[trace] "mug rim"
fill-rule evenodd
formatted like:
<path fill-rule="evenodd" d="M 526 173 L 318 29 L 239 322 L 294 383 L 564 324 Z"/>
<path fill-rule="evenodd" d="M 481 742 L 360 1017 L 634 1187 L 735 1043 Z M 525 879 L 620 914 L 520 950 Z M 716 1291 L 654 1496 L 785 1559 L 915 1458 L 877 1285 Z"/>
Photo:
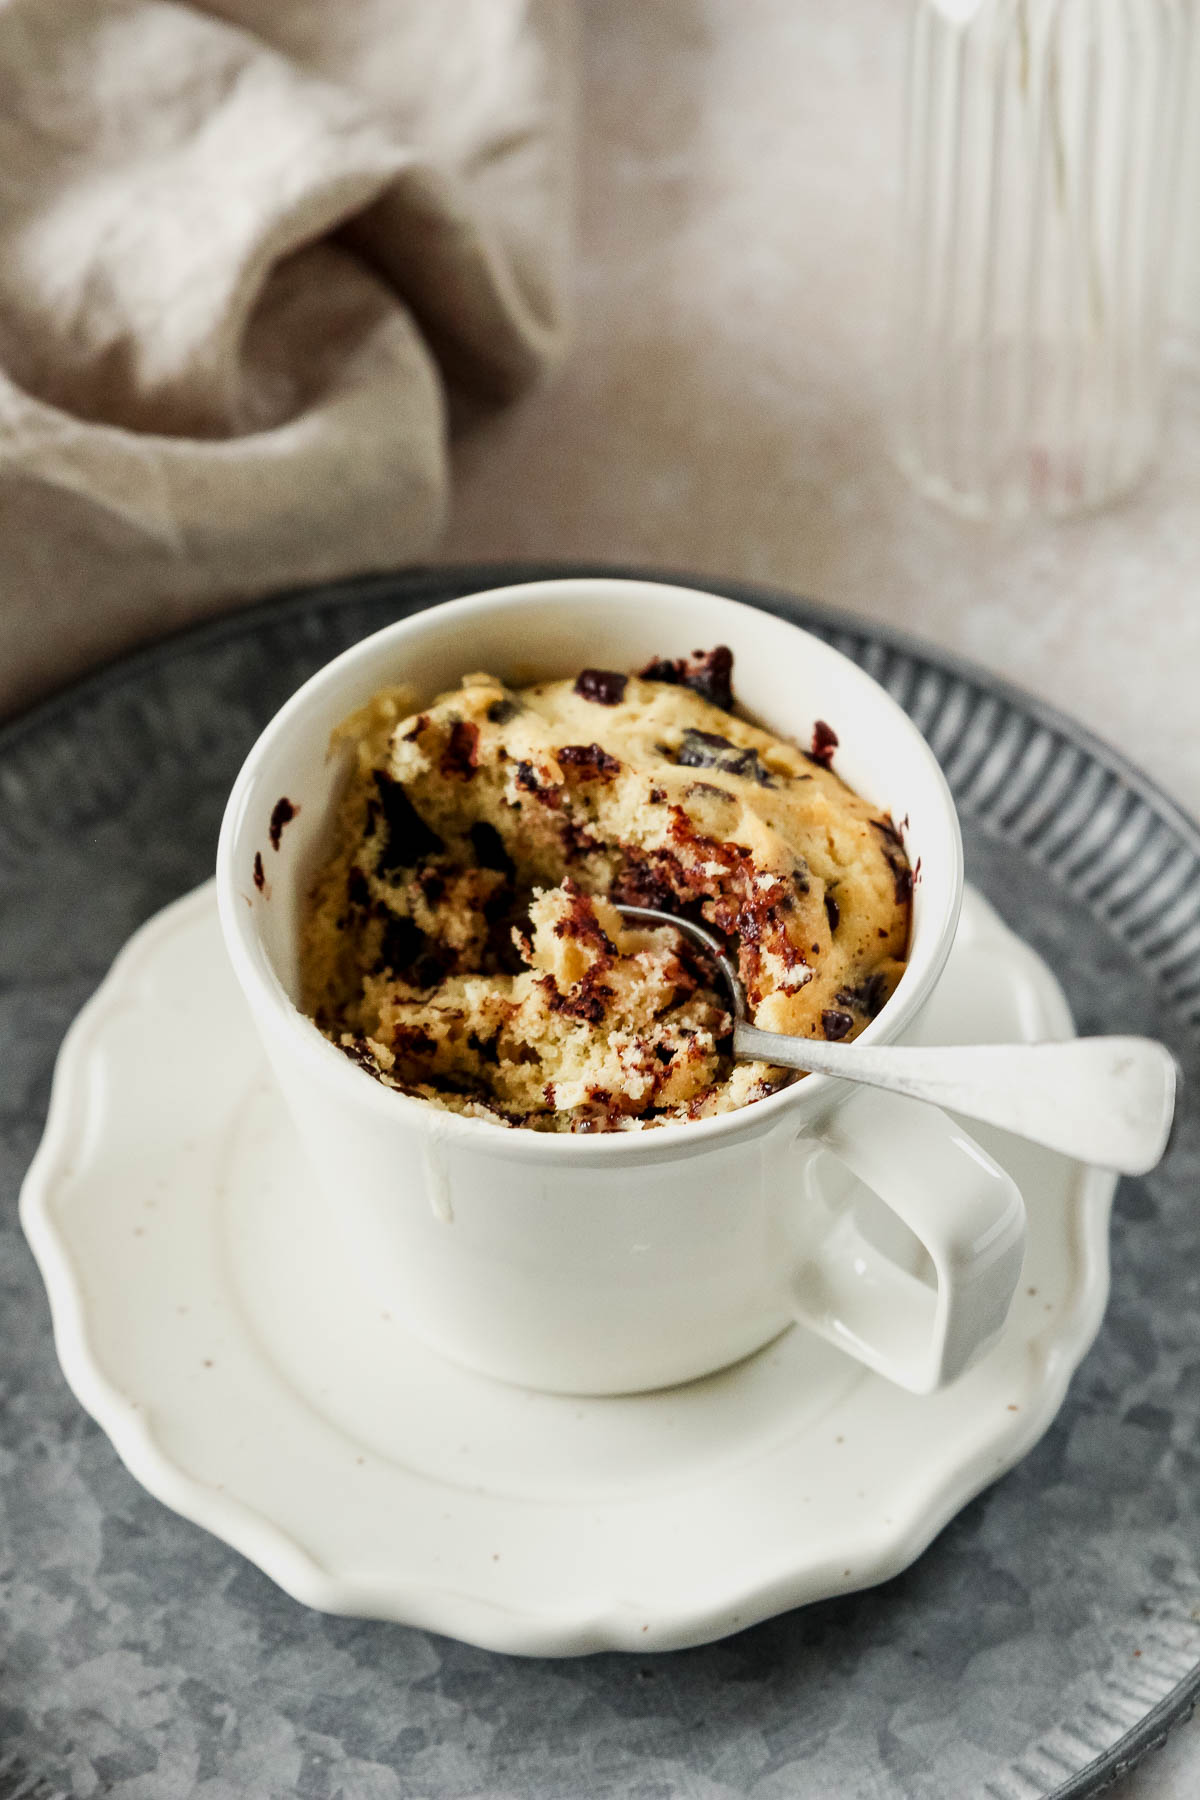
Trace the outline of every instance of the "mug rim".
<path fill-rule="evenodd" d="M 509 1160 L 633 1162 L 698 1155 L 716 1140 L 761 1136 L 797 1113 L 822 1114 L 856 1089 L 829 1075 L 810 1073 L 756 1102 L 705 1119 L 672 1121 L 658 1129 L 579 1134 L 506 1129 L 488 1120 L 462 1115 L 389 1088 L 363 1075 L 291 1000 L 263 948 L 255 910 L 234 903 L 241 897 L 233 863 L 239 834 L 271 750 L 348 670 L 383 657 L 397 642 L 420 637 L 435 620 L 442 630 L 477 614 L 514 609 L 556 597 L 641 598 L 649 606 L 667 596 L 700 600 L 732 615 L 743 614 L 784 630 L 847 666 L 877 706 L 907 735 L 941 799 L 950 861 L 942 903 L 922 928 L 928 940 L 917 982 L 904 980 L 855 1042 L 891 1043 L 919 1013 L 944 970 L 957 927 L 963 888 L 963 850 L 957 810 L 940 764 L 917 727 L 894 698 L 864 668 L 800 625 L 730 597 L 671 583 L 587 575 L 523 582 L 462 596 L 408 614 L 359 640 L 317 669 L 269 719 L 243 760 L 222 816 L 216 860 L 217 901 L 225 948 L 257 1026 L 266 1026 L 291 1054 L 302 1056 L 314 1079 L 339 1084 L 347 1103 L 386 1111 L 430 1135 L 486 1146 Z"/>

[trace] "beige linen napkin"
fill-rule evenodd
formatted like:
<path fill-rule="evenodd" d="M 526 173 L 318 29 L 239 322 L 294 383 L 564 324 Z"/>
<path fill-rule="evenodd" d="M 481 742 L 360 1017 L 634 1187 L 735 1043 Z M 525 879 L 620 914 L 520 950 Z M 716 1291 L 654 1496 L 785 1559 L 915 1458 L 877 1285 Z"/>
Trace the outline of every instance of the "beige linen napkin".
<path fill-rule="evenodd" d="M 0 713 L 141 639 L 274 588 L 410 561 L 431 547 L 446 501 L 445 383 L 490 401 L 514 396 L 562 347 L 568 205 L 569 0 L 223 0 L 202 7 L 177 0 L 0 0 Z"/>

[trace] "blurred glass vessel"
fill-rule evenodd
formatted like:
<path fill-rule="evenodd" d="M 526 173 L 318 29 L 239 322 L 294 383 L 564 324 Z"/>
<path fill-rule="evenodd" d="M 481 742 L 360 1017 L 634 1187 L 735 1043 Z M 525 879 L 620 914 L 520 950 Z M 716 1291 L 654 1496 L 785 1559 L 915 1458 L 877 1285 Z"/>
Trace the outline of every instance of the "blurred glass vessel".
<path fill-rule="evenodd" d="M 1163 329 L 1185 67 L 1190 46 L 1193 0 L 913 0 L 895 312 L 899 461 L 922 491 L 978 518 L 1068 513 L 1098 506 L 1132 486 L 1152 462 L 1160 437 Z"/>
<path fill-rule="evenodd" d="M 1178 230 L 1176 234 L 1168 340 L 1168 360 L 1173 353 L 1175 362 L 1194 378 L 1200 371 L 1200 20 L 1191 31 L 1191 51 L 1185 79 L 1177 209 Z"/>

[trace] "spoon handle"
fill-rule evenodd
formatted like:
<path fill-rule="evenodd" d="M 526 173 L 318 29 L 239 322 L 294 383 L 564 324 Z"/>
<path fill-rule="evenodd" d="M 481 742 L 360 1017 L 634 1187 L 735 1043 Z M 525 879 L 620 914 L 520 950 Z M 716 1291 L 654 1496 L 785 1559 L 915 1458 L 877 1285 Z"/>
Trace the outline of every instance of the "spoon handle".
<path fill-rule="evenodd" d="M 1145 1174 L 1159 1162 L 1170 1135 L 1179 1070 L 1170 1052 L 1155 1040 L 1129 1036 L 1083 1038 L 1059 1043 L 935 1047 L 843 1045 L 766 1032 L 739 1022 L 734 1031 L 734 1056 L 847 1079 L 925 1101 L 1002 1128 L 1083 1162 L 1129 1174 Z"/>

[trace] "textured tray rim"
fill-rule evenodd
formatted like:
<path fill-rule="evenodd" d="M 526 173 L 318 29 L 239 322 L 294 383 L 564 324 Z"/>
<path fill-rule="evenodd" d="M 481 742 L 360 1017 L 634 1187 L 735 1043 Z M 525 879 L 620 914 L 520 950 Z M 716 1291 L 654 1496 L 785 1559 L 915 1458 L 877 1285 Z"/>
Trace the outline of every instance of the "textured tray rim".
<path fill-rule="evenodd" d="M 527 581 L 586 576 L 658 581 L 719 593 L 794 619 L 798 609 L 806 626 L 832 638 L 852 639 L 921 662 L 994 698 L 1084 754 L 1141 801 L 1200 864 L 1200 824 L 1128 756 L 1050 702 L 960 656 L 903 629 L 774 586 L 675 568 L 591 560 L 507 560 L 424 564 L 282 591 L 200 622 L 188 623 L 150 644 L 121 653 L 0 723 L 0 755 L 17 748 L 22 739 L 182 654 L 252 634 L 260 626 L 318 608 L 322 613 L 391 596 L 412 611 L 454 596 Z M 1134 1769 L 1148 1753 L 1163 1746 L 1173 1726 L 1190 1717 L 1200 1699 L 1200 1662 L 1112 1745 L 1047 1794 L 1044 1800 L 1090 1800 Z M 1183 1013 L 1183 1022 L 1195 1030 L 1200 1018 Z"/>

